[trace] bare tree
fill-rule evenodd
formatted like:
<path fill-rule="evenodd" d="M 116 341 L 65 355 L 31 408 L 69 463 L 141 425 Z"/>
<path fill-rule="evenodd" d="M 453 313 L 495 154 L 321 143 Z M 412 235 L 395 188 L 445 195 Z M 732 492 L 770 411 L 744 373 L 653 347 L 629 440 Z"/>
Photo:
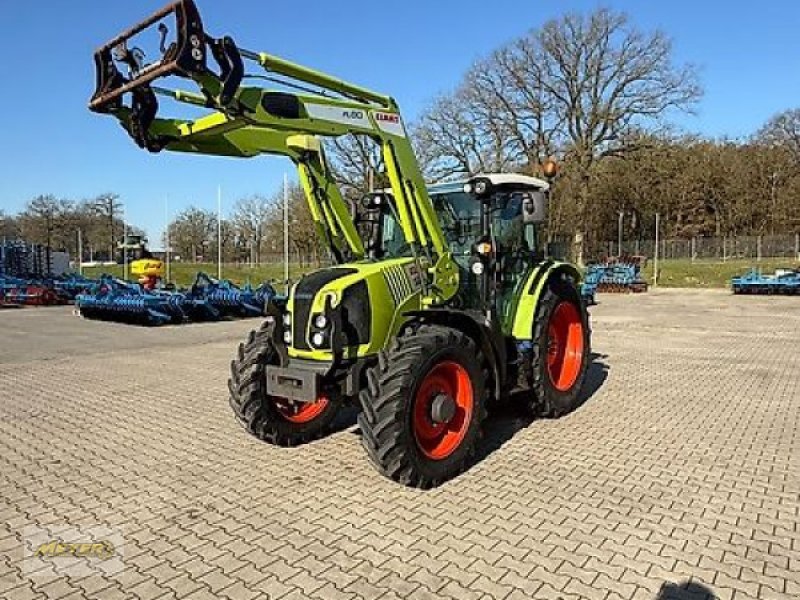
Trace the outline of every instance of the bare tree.
<path fill-rule="evenodd" d="M 217 218 L 215 213 L 192 206 L 177 215 L 175 219 L 169 225 L 169 237 L 171 245 L 181 257 L 191 256 L 192 262 L 201 262 L 209 258 L 205 255 L 211 252 L 216 233 Z"/>
<path fill-rule="evenodd" d="M 114 260 L 116 246 L 117 230 L 116 224 L 119 220 L 118 216 L 121 208 L 118 195 L 113 193 L 104 193 L 95 198 L 94 205 L 97 214 L 106 220 L 107 226 L 109 249 L 109 260 Z"/>
<path fill-rule="evenodd" d="M 346 198 L 357 199 L 369 191 L 371 185 L 377 189 L 387 184 L 383 177 L 384 167 L 381 150 L 378 144 L 366 136 L 347 135 L 339 138 L 325 139 L 326 155 L 329 167 L 332 171 L 335 180 Z"/>
<path fill-rule="evenodd" d="M 17 221 L 14 217 L 8 215 L 2 210 L 0 210 L 0 239 L 12 239 L 18 237 L 19 233 L 19 229 Z"/>
<path fill-rule="evenodd" d="M 759 131 L 756 135 L 756 141 L 760 143 L 785 149 L 791 154 L 796 164 L 800 165 L 800 109 L 792 109 L 780 113 L 771 118 Z"/>
<path fill-rule="evenodd" d="M 481 105 L 475 100 L 476 93 L 463 86 L 453 94 L 439 97 L 423 115 L 413 131 L 421 165 L 428 179 L 435 181 L 445 180 L 457 175 L 470 175 L 482 172 L 503 170 L 510 163 L 506 140 L 507 136 L 499 112 L 493 110 L 489 102 Z"/>
<path fill-rule="evenodd" d="M 587 212 L 590 196 L 590 183 L 594 164 L 607 157 L 620 154 L 630 149 L 628 142 L 631 130 L 661 123 L 671 109 L 689 110 L 702 94 L 694 68 L 688 65 L 680 66 L 673 65 L 671 40 L 661 32 L 643 33 L 631 25 L 626 15 L 601 9 L 588 16 L 573 14 L 549 22 L 539 31 L 532 32 L 521 44 L 527 49 L 527 56 L 543 65 L 538 85 L 553 99 L 554 109 L 564 124 L 563 146 L 580 180 L 577 201 L 576 259 L 582 263 L 582 241 L 587 229 Z"/>
<path fill-rule="evenodd" d="M 659 130 L 671 110 L 690 110 L 701 94 L 693 66 L 673 64 L 671 42 L 662 32 L 644 33 L 632 26 L 625 15 L 602 8 L 588 15 L 571 14 L 553 21 L 498 50 L 469 70 L 457 92 L 439 99 L 422 117 L 417 133 L 420 145 L 433 155 L 433 177 L 484 170 L 520 170 L 535 172 L 543 157 L 559 153 L 567 162 L 578 184 L 575 188 L 576 252 L 580 261 L 582 240 L 589 227 L 588 212 L 591 178 L 596 164 L 609 156 L 619 156 L 632 149 L 642 136 L 633 134 L 645 128 Z"/>
<path fill-rule="evenodd" d="M 240 238 L 246 240 L 251 250 L 251 257 L 256 263 L 261 262 L 264 240 L 267 230 L 267 226 L 270 221 L 280 209 L 277 198 L 266 198 L 257 194 L 247 198 L 243 198 L 237 201 L 233 210 L 232 222 Z"/>

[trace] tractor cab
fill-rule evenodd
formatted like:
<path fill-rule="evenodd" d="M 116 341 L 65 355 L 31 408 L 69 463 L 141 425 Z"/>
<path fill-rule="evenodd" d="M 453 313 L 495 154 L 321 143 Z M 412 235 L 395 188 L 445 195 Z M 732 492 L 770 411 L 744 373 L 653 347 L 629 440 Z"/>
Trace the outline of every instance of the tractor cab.
<path fill-rule="evenodd" d="M 503 316 L 518 285 L 545 256 L 540 229 L 547 219 L 547 208 L 550 185 L 546 180 L 515 174 L 477 175 L 471 179 L 429 186 L 428 192 L 449 249 L 460 270 L 460 288 L 455 301 L 462 309 L 494 309 Z M 402 232 L 395 203 L 388 189 L 365 196 L 358 211 L 356 222 L 371 258 L 378 260 L 411 256 L 411 249 Z"/>

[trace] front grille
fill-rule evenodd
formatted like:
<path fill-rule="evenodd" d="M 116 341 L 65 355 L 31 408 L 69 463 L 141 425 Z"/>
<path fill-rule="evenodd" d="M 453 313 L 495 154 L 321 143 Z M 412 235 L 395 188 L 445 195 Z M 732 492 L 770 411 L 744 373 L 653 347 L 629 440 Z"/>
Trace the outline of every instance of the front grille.
<path fill-rule="evenodd" d="M 404 266 L 395 265 L 385 268 L 384 275 L 395 305 L 399 306 L 405 299 L 413 293 L 413 288 Z"/>
<path fill-rule="evenodd" d="M 334 268 L 313 273 L 302 278 L 295 288 L 293 298 L 293 346 L 300 350 L 311 350 L 307 337 L 311 309 L 313 301 L 320 289 L 335 280 L 357 273 L 356 269 L 342 268 Z"/>

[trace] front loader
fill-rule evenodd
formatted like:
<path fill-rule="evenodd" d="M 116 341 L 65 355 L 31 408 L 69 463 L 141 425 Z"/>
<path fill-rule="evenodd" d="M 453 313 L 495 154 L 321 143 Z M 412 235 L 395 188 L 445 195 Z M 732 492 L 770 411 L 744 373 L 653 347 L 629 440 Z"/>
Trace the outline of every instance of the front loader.
<path fill-rule="evenodd" d="M 439 186 L 426 187 L 395 99 L 271 55 L 240 49 L 231 38 L 207 35 L 193 0 L 178 0 L 104 45 L 96 51 L 97 88 L 90 102 L 90 110 L 115 116 L 139 147 L 155 153 L 164 150 L 246 158 L 269 154 L 285 156 L 295 163 L 311 215 L 334 264 L 305 276 L 293 286 L 286 302 L 269 302 L 265 323 L 238 348 L 229 379 L 230 403 L 239 422 L 258 439 L 289 447 L 319 438 L 330 431 L 343 404 L 360 404 L 359 423 L 364 447 L 379 472 L 406 485 L 428 488 L 461 473 L 473 456 L 489 404 L 511 397 L 537 415 L 558 416 L 575 407 L 586 375 L 589 352 L 589 322 L 577 285 L 581 276 L 573 266 L 546 258 L 539 237 L 549 198 L 549 181 L 512 174 L 486 174 Z M 380 146 L 390 187 L 364 196 L 354 215 L 335 184 L 320 139 L 346 135 L 368 136 Z M 205 115 L 195 119 L 160 118 L 160 97 L 206 109 Z M 158 79 L 189 79 L 199 91 L 176 90 L 154 85 Z M 150 63 L 138 44 L 158 40 L 157 58 Z M 266 80 L 277 85 L 273 90 L 255 84 Z"/>

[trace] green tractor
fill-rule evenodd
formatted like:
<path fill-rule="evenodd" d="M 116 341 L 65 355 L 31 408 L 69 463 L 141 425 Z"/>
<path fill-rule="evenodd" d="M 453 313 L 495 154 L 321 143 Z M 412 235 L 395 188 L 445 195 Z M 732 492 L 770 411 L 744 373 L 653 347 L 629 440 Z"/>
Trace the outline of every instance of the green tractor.
<path fill-rule="evenodd" d="M 269 303 L 265 323 L 240 346 L 230 368 L 230 404 L 239 422 L 254 436 L 277 445 L 292 446 L 312 441 L 330 432 L 343 405 L 360 405 L 359 424 L 366 453 L 381 473 L 405 485 L 426 488 L 440 484 L 470 465 L 489 405 L 511 397 L 537 416 L 560 416 L 577 405 L 589 362 L 590 328 L 578 286 L 580 275 L 576 267 L 547 258 L 538 234 L 547 214 L 549 181 L 515 174 L 486 174 L 447 184 L 426 187 L 395 99 L 271 55 L 240 49 L 230 37 L 214 38 L 206 33 L 194 2 L 178 0 L 96 51 L 97 87 L 89 108 L 115 116 L 139 146 L 154 153 L 165 150 L 238 157 L 274 154 L 289 157 L 296 166 L 312 217 L 335 265 L 306 275 L 293 286 L 287 299 Z M 365 195 L 354 212 L 337 189 L 319 138 L 364 135 L 380 145 L 389 188 Z M 207 109 L 209 114 L 193 120 L 159 118 L 159 96 Z M 160 35 L 159 57 L 150 64 L 136 43 L 156 26 Z M 193 80 L 200 93 L 154 86 L 155 79 L 176 76 Z M 243 84 L 255 78 L 274 81 L 275 90 Z M 262 68 L 267 74 L 248 74 L 248 63 Z M 552 163 L 545 175 L 555 175 Z"/>

